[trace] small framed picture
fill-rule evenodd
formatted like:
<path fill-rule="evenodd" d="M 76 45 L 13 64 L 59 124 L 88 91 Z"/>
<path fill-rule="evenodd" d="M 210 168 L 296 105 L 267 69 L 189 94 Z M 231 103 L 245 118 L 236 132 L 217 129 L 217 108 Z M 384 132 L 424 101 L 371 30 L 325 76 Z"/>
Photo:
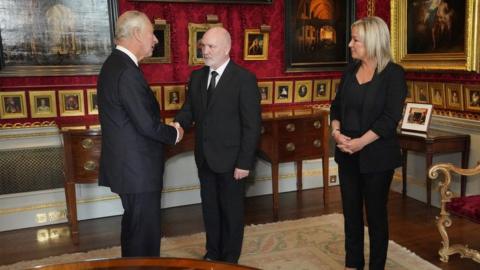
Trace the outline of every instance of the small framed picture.
<path fill-rule="evenodd" d="M 176 110 L 180 109 L 185 100 L 185 86 L 183 85 L 171 85 L 169 86 L 164 86 L 164 92 L 165 110 Z"/>
<path fill-rule="evenodd" d="M 41 118 L 56 117 L 57 113 L 56 100 L 55 91 L 29 91 L 29 97 L 31 114 L 32 118 Z"/>
<path fill-rule="evenodd" d="M 302 80 L 300 81 L 295 81 L 295 96 L 294 101 L 297 102 L 311 102 L 312 98 L 312 81 L 310 80 Z"/>
<path fill-rule="evenodd" d="M 25 91 L 15 91 L 13 92 L 0 92 L 0 117 L 3 119 L 27 118 L 26 102 Z"/>
<path fill-rule="evenodd" d="M 430 99 L 428 93 L 428 83 L 426 82 L 414 82 L 414 88 L 415 98 L 415 102 L 420 103 L 430 103 Z"/>
<path fill-rule="evenodd" d="M 332 80 L 331 95 L 331 100 L 334 100 L 340 84 L 340 79 L 334 79 Z"/>
<path fill-rule="evenodd" d="M 407 93 L 405 101 L 405 103 L 412 102 L 414 102 L 414 85 L 413 81 L 406 81 L 407 89 Z"/>
<path fill-rule="evenodd" d="M 406 106 L 404 115 L 401 127 L 402 130 L 416 131 L 421 132 L 427 132 L 431 117 L 433 109 L 433 104 L 411 103 L 407 103 Z"/>
<path fill-rule="evenodd" d="M 244 60 L 267 60 L 268 58 L 269 34 L 270 33 L 264 33 L 259 30 L 261 29 L 245 29 L 244 48 Z"/>
<path fill-rule="evenodd" d="M 464 86 L 465 92 L 465 109 L 469 111 L 476 112 L 480 112 L 480 85 L 466 85 Z"/>
<path fill-rule="evenodd" d="M 87 89 L 87 102 L 88 114 L 91 115 L 98 115 L 98 105 L 97 94 L 97 90 L 96 88 L 94 89 Z"/>
<path fill-rule="evenodd" d="M 204 63 L 202 52 L 202 45 L 201 40 L 206 31 L 211 28 L 217 26 L 224 26 L 221 23 L 217 24 L 204 24 L 188 23 L 189 39 L 189 54 L 188 61 L 189 65 L 200 65 Z"/>
<path fill-rule="evenodd" d="M 275 84 L 275 97 L 274 102 L 275 104 L 286 103 L 291 103 L 293 99 L 293 93 L 292 95 L 293 87 L 293 82 L 291 81 L 276 81 Z"/>
<path fill-rule="evenodd" d="M 457 83 L 447 83 L 445 84 L 446 96 L 446 105 L 447 109 L 459 110 L 463 110 L 463 92 L 462 85 Z"/>
<path fill-rule="evenodd" d="M 81 116 L 85 115 L 84 107 L 83 90 L 59 90 L 60 110 L 60 116 Z"/>
<path fill-rule="evenodd" d="M 260 92 L 261 100 L 261 104 L 272 104 L 273 98 L 273 82 L 269 81 L 271 82 L 258 82 L 258 87 Z"/>
<path fill-rule="evenodd" d="M 162 86 L 156 85 L 158 86 L 151 86 L 151 89 L 158 103 L 159 103 L 160 109 L 162 109 L 161 95 L 162 97 L 161 92 Z"/>
<path fill-rule="evenodd" d="M 430 83 L 428 84 L 430 97 L 431 102 L 434 106 L 436 108 L 445 108 L 445 96 L 444 85 L 445 84 L 441 83 L 436 82 L 438 83 Z"/>
<path fill-rule="evenodd" d="M 314 81 L 313 94 L 313 101 L 328 101 L 330 97 L 331 87 L 331 81 L 327 79 L 328 80 L 316 80 Z"/>
<path fill-rule="evenodd" d="M 170 36 L 170 24 L 164 23 L 159 23 L 155 22 L 154 26 L 154 34 L 158 41 L 158 42 L 153 49 L 152 56 L 146 58 L 141 61 L 144 63 L 171 63 Z"/>

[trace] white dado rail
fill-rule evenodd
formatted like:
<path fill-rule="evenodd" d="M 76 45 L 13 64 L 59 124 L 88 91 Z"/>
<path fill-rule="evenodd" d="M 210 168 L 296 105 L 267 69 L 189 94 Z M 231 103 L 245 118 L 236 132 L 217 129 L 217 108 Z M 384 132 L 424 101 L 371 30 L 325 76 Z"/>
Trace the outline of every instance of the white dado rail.
<path fill-rule="evenodd" d="M 66 209 L 64 189 L 59 188 L 45 190 L 6 194 L 0 195 L 0 231 L 53 224 L 66 222 Z M 186 152 L 170 158 L 166 163 L 166 169 L 164 177 L 164 190 L 162 198 L 162 208 L 192 204 L 200 202 L 199 187 L 196 168 L 192 152 Z M 62 151 L 62 145 L 61 136 L 57 127 L 36 127 L 34 128 L 8 129 L 0 129 L 0 168 L 6 165 L 8 161 L 4 160 L 7 152 L 31 150 L 42 148 L 50 148 Z M 78 216 L 80 220 L 110 216 L 123 214 L 123 210 L 117 195 L 110 192 L 108 188 L 99 187 L 95 184 L 82 184 L 77 186 L 77 194 Z M 253 179 L 249 179 L 249 184 L 247 188 L 247 196 L 254 196 L 268 194 L 272 192 L 270 164 L 259 159 L 257 163 Z M 303 189 L 322 187 L 322 167 L 321 160 L 309 160 L 303 162 Z M 296 171 L 293 163 L 280 163 L 279 170 L 279 192 L 284 192 L 296 190 Z M 337 175 L 336 163 L 330 158 L 330 175 Z M 338 183 L 335 176 L 330 184 L 334 186 Z M 0 179 L 2 183 L 7 179 Z M 15 182 L 10 178 L 8 182 Z M 280 212 L 282 203 L 280 201 Z"/>

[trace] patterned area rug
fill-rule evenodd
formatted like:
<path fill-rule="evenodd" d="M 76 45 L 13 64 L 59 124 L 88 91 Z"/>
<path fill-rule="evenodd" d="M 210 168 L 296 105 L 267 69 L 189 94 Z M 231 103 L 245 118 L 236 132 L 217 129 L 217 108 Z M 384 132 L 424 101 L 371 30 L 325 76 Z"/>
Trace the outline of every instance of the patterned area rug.
<path fill-rule="evenodd" d="M 331 214 L 323 216 L 259 225 L 246 226 L 244 244 L 240 264 L 246 265 L 269 270 L 289 270 L 293 269 L 304 270 L 325 270 L 344 269 L 344 249 L 343 218 L 342 214 Z M 168 238 L 162 239 L 162 256 L 170 257 L 201 258 L 204 253 L 205 233 L 199 233 L 193 235 Z M 95 250 L 85 253 L 68 254 L 32 261 L 27 261 L 5 266 L 0 266 L 0 270 L 11 269 L 23 269 L 35 266 L 56 263 L 62 263 L 95 258 L 107 258 L 118 257 L 120 253 L 119 246 L 107 249 Z M 440 269 L 392 241 L 390 241 L 386 269 L 393 270 L 421 270 Z M 365 246 L 368 254 L 368 239 L 366 239 Z"/>

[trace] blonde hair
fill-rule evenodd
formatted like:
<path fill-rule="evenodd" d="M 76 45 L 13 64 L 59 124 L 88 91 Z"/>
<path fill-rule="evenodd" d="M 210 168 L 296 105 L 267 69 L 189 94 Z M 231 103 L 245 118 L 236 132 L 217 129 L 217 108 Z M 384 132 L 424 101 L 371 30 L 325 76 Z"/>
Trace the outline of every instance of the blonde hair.
<path fill-rule="evenodd" d="M 117 23 L 115 29 L 115 40 L 117 41 L 122 39 L 126 39 L 130 38 L 136 29 L 143 31 L 144 27 L 150 22 L 149 18 L 143 13 L 139 11 L 131 10 L 124 13 L 118 18 Z"/>
<path fill-rule="evenodd" d="M 380 73 L 392 59 L 390 48 L 390 36 L 388 27 L 384 21 L 380 18 L 375 16 L 370 16 L 358 20 L 352 24 L 351 29 L 356 28 L 358 32 L 359 37 L 364 44 L 366 51 L 367 57 L 375 59 L 377 62 L 377 73 Z"/>

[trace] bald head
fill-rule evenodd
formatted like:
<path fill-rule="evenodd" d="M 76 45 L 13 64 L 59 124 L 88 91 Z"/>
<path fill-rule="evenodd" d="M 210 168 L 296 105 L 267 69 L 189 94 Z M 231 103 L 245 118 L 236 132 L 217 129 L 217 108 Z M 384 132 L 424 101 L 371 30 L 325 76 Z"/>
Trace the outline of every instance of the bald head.
<path fill-rule="evenodd" d="M 229 33 L 225 28 L 221 27 L 214 27 L 210 29 L 203 35 L 201 43 L 202 43 L 202 51 L 205 63 L 205 65 L 209 66 L 213 69 L 216 69 L 223 64 L 229 59 L 229 54 L 231 47 L 231 37 Z"/>

